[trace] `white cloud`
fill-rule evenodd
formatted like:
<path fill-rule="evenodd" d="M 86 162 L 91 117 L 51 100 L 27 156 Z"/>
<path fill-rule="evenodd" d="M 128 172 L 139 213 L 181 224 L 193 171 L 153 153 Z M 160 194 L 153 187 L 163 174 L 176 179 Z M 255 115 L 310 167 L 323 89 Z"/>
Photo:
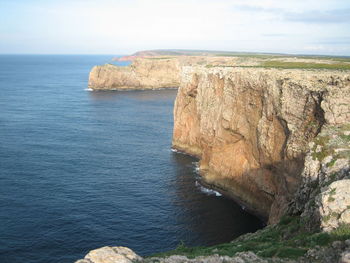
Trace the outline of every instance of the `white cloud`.
<path fill-rule="evenodd" d="M 0 28 L 0 53 L 9 52 L 22 52 L 38 53 L 42 52 L 57 53 L 112 53 L 116 54 L 133 52 L 138 50 L 154 48 L 178 48 L 249 51 L 282 52 L 298 53 L 312 50 L 307 47 L 321 39 L 325 41 L 350 36 L 348 29 L 350 25 L 349 21 L 343 21 L 339 25 L 335 11 L 350 8 L 350 4 L 345 1 L 319 0 L 289 0 L 285 1 L 267 0 L 220 0 L 216 1 L 204 0 L 179 0 L 175 1 L 163 0 L 133 0 L 129 1 L 113 0 L 79 0 L 71 1 L 65 0 L 57 1 L 27 0 L 5 5 L 0 12 L 5 22 Z M 331 49 L 319 49 L 314 52 L 331 52 L 335 54 L 347 51 L 345 43 Z M 322 14 L 326 14 L 329 23 L 324 23 Z M 288 15 L 292 16 L 298 22 L 288 20 Z M 11 32 L 14 37 L 5 37 Z"/>

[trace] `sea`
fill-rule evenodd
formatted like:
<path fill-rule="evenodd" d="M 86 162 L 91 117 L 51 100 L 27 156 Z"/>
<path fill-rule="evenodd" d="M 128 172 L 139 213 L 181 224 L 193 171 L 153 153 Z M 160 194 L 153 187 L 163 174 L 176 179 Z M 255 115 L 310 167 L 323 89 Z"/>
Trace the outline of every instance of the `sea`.
<path fill-rule="evenodd" d="M 0 55 L 0 263 L 70 263 L 85 256 L 90 250 L 105 246 L 127 246 L 142 256 L 173 249 L 182 244 L 189 246 L 208 246 L 228 241 L 247 232 L 253 232 L 263 227 L 263 223 L 234 202 L 218 193 L 199 185 L 198 159 L 171 149 L 174 101 L 177 93 L 177 89 L 140 91 L 88 91 L 88 75 L 94 65 L 113 63 L 111 55 Z"/>

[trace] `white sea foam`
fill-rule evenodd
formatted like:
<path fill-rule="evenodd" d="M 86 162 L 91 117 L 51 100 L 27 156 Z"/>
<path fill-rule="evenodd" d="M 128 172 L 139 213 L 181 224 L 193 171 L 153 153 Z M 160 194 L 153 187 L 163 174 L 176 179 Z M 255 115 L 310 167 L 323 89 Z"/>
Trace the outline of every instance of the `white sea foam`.
<path fill-rule="evenodd" d="M 194 172 L 197 174 L 199 174 L 200 169 L 199 166 L 199 162 L 192 162 L 192 163 L 194 166 Z"/>
<path fill-rule="evenodd" d="M 184 154 L 185 155 L 189 155 L 190 157 L 190 155 L 182 151 L 172 148 L 171 147 L 171 151 L 177 153 Z"/>
<path fill-rule="evenodd" d="M 207 188 L 203 186 L 197 181 L 196 180 L 195 184 L 200 190 L 201 192 L 206 194 L 209 195 L 214 195 L 218 197 L 223 195 L 222 194 L 214 190 Z"/>
<path fill-rule="evenodd" d="M 83 90 L 87 91 L 93 91 L 93 89 L 89 88 L 87 88 Z"/>
<path fill-rule="evenodd" d="M 171 148 L 171 151 L 177 153 L 183 154 L 189 156 L 196 157 L 196 156 L 189 154 L 183 151 L 178 150 L 173 148 Z"/>

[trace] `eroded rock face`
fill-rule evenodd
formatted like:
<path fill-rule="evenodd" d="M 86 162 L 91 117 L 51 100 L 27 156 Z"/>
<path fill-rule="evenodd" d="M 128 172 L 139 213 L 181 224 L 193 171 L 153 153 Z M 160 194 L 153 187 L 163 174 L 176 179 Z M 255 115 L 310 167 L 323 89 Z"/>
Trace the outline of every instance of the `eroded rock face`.
<path fill-rule="evenodd" d="M 345 179 L 336 181 L 331 184 L 326 191 L 322 192 L 321 196 L 321 200 L 322 205 L 320 208 L 320 213 L 322 225 L 321 225 L 323 229 L 327 231 L 335 229 L 343 224 L 350 224 L 350 179 Z"/>
<path fill-rule="evenodd" d="M 350 118 L 350 77 L 348 73 L 325 71 L 287 70 L 248 68 L 221 68 L 183 67 L 182 80 L 175 104 L 174 115 L 173 147 L 201 158 L 200 167 L 205 182 L 224 191 L 239 202 L 244 204 L 253 211 L 269 219 L 270 224 L 277 222 L 286 209 L 293 195 L 300 186 L 305 154 L 308 149 L 308 144 L 320 131 L 324 124 L 335 125 L 348 122 Z"/>
<path fill-rule="evenodd" d="M 148 89 L 171 88 L 178 87 L 180 82 L 180 67 L 179 62 L 176 58 L 168 59 L 150 59 L 152 58 L 142 59 L 140 58 L 133 61 L 132 65 L 123 67 L 108 64 L 100 66 L 96 66 L 90 71 L 88 87 L 94 90 L 118 90 L 141 89 Z"/>
<path fill-rule="evenodd" d="M 345 224 L 350 224 L 350 127 L 350 123 L 345 125 L 335 126 L 325 125 L 317 136 L 309 145 L 309 150 L 305 159 L 304 169 L 302 175 L 302 182 L 291 203 L 289 209 L 290 214 L 300 215 L 308 219 L 311 228 L 320 228 L 325 231 L 331 231 Z"/>

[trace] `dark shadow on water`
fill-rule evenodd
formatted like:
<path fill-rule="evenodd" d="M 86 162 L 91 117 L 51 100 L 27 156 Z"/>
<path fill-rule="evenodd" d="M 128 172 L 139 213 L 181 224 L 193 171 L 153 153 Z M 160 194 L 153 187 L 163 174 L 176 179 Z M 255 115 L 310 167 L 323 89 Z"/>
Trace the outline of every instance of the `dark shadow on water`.
<path fill-rule="evenodd" d="M 187 245 L 193 246 L 198 245 L 201 241 L 206 240 L 208 246 L 229 241 L 245 233 L 254 232 L 265 225 L 261 220 L 245 211 L 245 210 L 233 201 L 223 196 L 217 196 L 214 191 L 204 192 L 205 188 L 201 188 L 196 182 L 199 178 L 195 171 L 195 164 L 198 160 L 196 158 L 180 153 L 173 153 L 172 157 L 177 164 L 176 179 L 172 188 L 176 193 L 176 217 L 179 222 L 183 223 L 186 229 L 178 234 L 178 240 L 183 240 L 190 241 Z"/>
<path fill-rule="evenodd" d="M 140 90 L 118 91 L 90 91 L 89 96 L 92 100 L 97 101 L 116 101 L 121 99 L 125 100 L 125 98 L 142 101 L 165 100 L 170 100 L 168 99 L 174 100 L 177 93 L 177 89 L 163 89 L 159 90 Z"/>

